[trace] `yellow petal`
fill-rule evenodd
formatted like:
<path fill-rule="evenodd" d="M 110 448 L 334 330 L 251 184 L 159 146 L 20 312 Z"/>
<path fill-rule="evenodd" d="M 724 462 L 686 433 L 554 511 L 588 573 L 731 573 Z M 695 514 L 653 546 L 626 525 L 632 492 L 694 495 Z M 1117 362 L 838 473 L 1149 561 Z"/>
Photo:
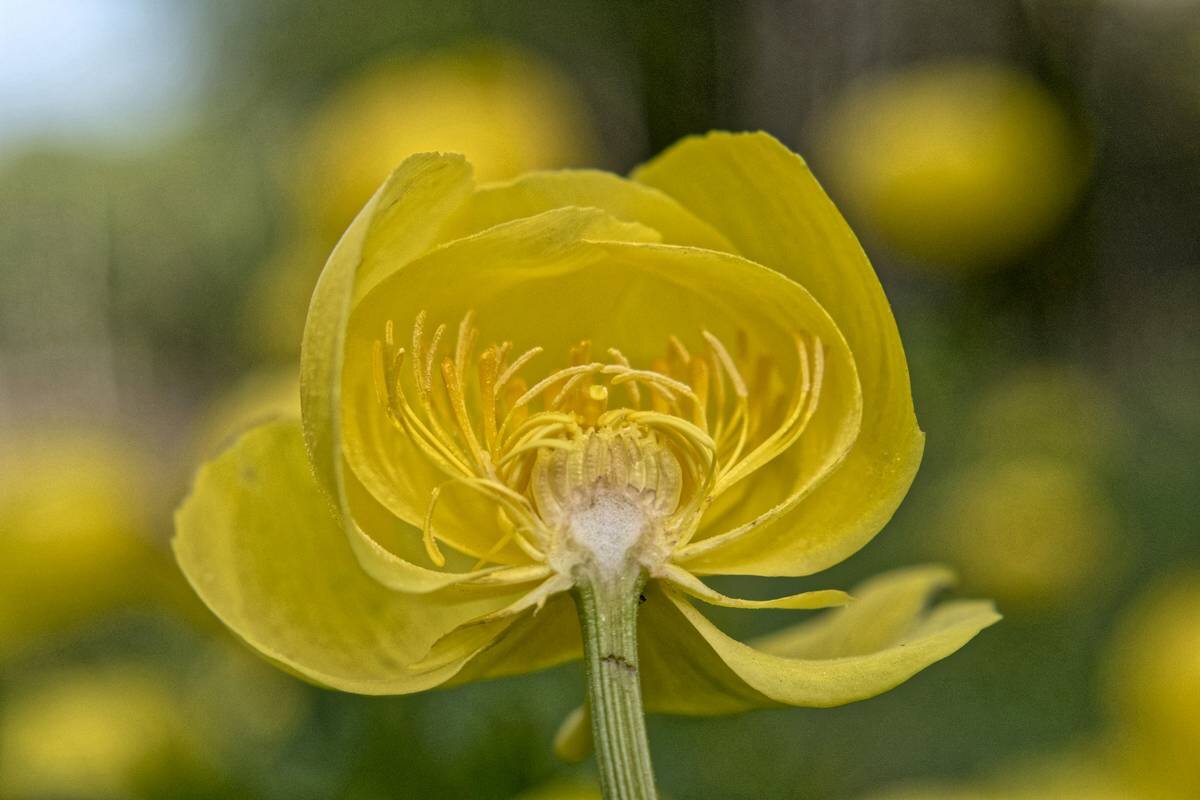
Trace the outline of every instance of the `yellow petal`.
<path fill-rule="evenodd" d="M 762 512 L 790 507 L 842 458 L 857 434 L 861 401 L 853 358 L 832 320 L 803 288 L 775 272 L 733 255 L 694 248 L 627 241 L 650 230 L 617 221 L 597 210 L 566 208 L 500 225 L 436 249 L 384 281 L 355 307 L 350 323 L 343 398 L 346 452 L 355 474 L 392 513 L 414 525 L 423 524 L 431 493 L 449 477 L 391 423 L 377 393 L 370 364 L 389 320 L 401 331 L 425 310 L 429 325 L 454 325 L 470 309 L 482 343 L 512 340 L 515 353 L 537 345 L 546 349 L 526 370 L 535 379 L 562 365 L 566 351 L 586 333 L 599 353 L 616 346 L 635 363 L 646 364 L 661 353 L 672 334 L 702 345 L 701 331 L 712 330 L 732 342 L 741 329 L 778 358 L 788 380 L 800 370 L 794 335 L 800 331 L 820 339 L 825 352 L 826 376 L 820 402 L 804 437 L 782 456 L 784 478 L 751 489 L 753 502 L 745 504 Z M 440 538 L 473 555 L 483 554 L 498 537 L 493 503 L 476 501 L 461 487 L 451 513 L 447 502 L 432 519 Z M 494 558 L 519 563 L 524 556 L 515 546 Z"/>
<path fill-rule="evenodd" d="M 903 570 L 877 578 L 855 590 L 856 601 L 815 620 L 747 645 L 728 638 L 674 590 L 657 588 L 642 607 L 643 627 L 638 646 L 642 648 L 643 684 L 650 709 L 685 714 L 714 714 L 775 705 L 830 707 L 869 698 L 895 687 L 929 665 L 955 652 L 984 628 L 1000 619 L 988 601 L 949 601 L 927 610 L 928 596 L 947 580 L 943 570 Z"/>
<path fill-rule="evenodd" d="M 515 597 L 513 591 L 453 588 L 419 596 L 391 592 L 370 578 L 357 563 L 311 472 L 296 422 L 272 422 L 248 432 L 231 449 L 199 470 L 193 490 L 176 514 L 175 555 L 196 592 L 231 629 L 271 660 L 322 685 L 365 694 L 407 693 L 437 686 L 459 671 L 472 656 L 490 642 L 486 638 L 434 670 L 419 674 L 408 669 L 441 637 L 465 621 L 505 605 Z"/>
<path fill-rule="evenodd" d="M 490 184 L 480 187 L 446 225 L 442 235 L 447 239 L 458 238 L 476 233 L 498 224 L 568 206 L 597 208 L 622 221 L 639 223 L 659 231 L 664 243 L 695 246 L 736 253 L 727 238 L 661 191 L 606 172 L 591 170 L 564 170 L 549 172 L 532 172 L 508 182 Z"/>
<path fill-rule="evenodd" d="M 373 368 L 376 345 L 390 320 L 398 331 L 410 331 L 418 314 L 425 311 L 433 322 L 455 327 L 467 311 L 476 310 L 483 342 L 529 339 L 529 334 L 540 330 L 538 314 L 560 310 L 549 307 L 554 298 L 547 297 L 540 306 L 507 298 L 505 294 L 529 291 L 546 293 L 546 281 L 588 266 L 595 267 L 602 255 L 592 241 L 618 240 L 657 241 L 657 232 L 635 223 L 624 223 L 596 209 L 564 208 L 501 225 L 440 247 L 391 274 L 355 306 L 350 322 L 343 381 L 344 451 L 354 473 L 381 504 L 406 523 L 423 527 L 434 491 L 453 494 L 430 519 L 439 537 L 472 556 L 509 564 L 529 560 L 515 544 L 492 554 L 491 547 L 501 536 L 496 516 L 497 504 L 437 467 L 409 436 L 396 429 L 379 400 Z M 506 327 L 496 327 L 496 320 L 511 321 Z M 586 326 L 578 325 L 572 344 Z"/>
<path fill-rule="evenodd" d="M 470 681 L 506 676 L 544 669 L 583 657 L 578 618 L 574 602 L 568 594 L 560 594 L 548 599 L 542 608 L 526 612 L 484 651 L 471 660 L 461 672 L 449 681 L 450 686 Z"/>
<path fill-rule="evenodd" d="M 683 141 L 637 171 L 633 178 L 663 190 L 728 237 L 741 253 L 796 280 L 808 289 L 833 318 L 848 342 L 858 368 L 863 394 L 863 421 L 858 440 L 838 470 L 787 517 L 684 564 L 693 572 L 780 575 L 810 574 L 842 560 L 871 539 L 890 518 L 909 487 L 922 455 L 923 439 L 913 412 L 907 367 L 894 319 L 876 276 L 854 236 L 801 159 L 767 134 L 717 134 Z"/>
<path fill-rule="evenodd" d="M 332 253 L 315 287 L 304 330 L 301 361 L 301 401 L 305 441 L 321 486 L 336 501 L 340 494 L 338 474 L 341 468 L 339 387 L 346 321 L 356 280 L 370 277 L 359 266 L 368 256 L 376 268 L 382 261 L 380 253 L 402 264 L 428 249 L 441 223 L 471 189 L 470 167 L 461 157 L 421 154 L 410 157 L 391 176 L 353 222 Z"/>
<path fill-rule="evenodd" d="M 712 605 L 736 608 L 759 609 L 765 608 L 803 610 L 812 610 L 844 605 L 852 600 L 848 594 L 839 590 L 815 590 L 767 600 L 749 600 L 730 597 L 713 590 L 689 572 L 675 565 L 667 564 L 663 568 L 661 577 L 685 593 Z"/>
<path fill-rule="evenodd" d="M 408 548 L 393 545 L 419 539 L 408 530 L 396 531 L 402 523 L 371 507 L 366 491 L 356 491 L 357 478 L 345 472 L 341 439 L 341 381 L 346 325 L 354 293 L 427 251 L 435 242 L 442 223 L 458 207 L 472 189 L 470 166 L 459 156 L 420 154 L 406 159 L 368 203 L 335 248 L 314 291 L 305 328 L 301 362 L 301 402 L 306 446 L 321 487 L 328 493 L 342 521 L 356 556 L 370 575 L 391 588 L 413 591 L 431 591 L 464 579 L 459 575 L 432 570 L 415 564 Z M 391 531 L 392 548 L 380 542 L 384 528 Z"/>
<path fill-rule="evenodd" d="M 826 658 L 863 655 L 889 646 L 901 638 L 928 607 L 935 594 L 953 585 L 956 577 L 948 568 L 938 565 L 923 565 L 892 570 L 865 581 L 855 589 L 853 601 L 834 613 L 798 624 L 759 638 L 752 643 L 755 648 L 777 655 L 804 658 Z"/>

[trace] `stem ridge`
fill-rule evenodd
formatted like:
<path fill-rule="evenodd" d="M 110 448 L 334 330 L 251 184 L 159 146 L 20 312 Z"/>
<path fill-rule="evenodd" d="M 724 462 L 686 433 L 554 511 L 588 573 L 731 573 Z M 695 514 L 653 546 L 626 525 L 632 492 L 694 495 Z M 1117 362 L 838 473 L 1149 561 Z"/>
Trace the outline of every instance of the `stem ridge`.
<path fill-rule="evenodd" d="M 645 727 L 637 654 L 637 613 L 646 576 L 639 569 L 609 576 L 592 570 L 581 570 L 574 593 L 583 640 L 588 702 L 591 713 L 593 738 L 604 800 L 657 800 Z"/>

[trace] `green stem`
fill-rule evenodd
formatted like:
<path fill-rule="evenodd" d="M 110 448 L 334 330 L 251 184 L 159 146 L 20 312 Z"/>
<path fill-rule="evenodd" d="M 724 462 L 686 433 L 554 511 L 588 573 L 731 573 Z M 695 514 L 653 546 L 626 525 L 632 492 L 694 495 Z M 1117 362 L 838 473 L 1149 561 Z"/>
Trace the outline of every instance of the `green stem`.
<path fill-rule="evenodd" d="M 644 721 L 637 653 L 637 614 L 645 576 L 636 571 L 613 577 L 601 576 L 589 571 L 578 580 L 574 595 L 581 625 L 588 688 L 587 693 L 601 786 L 605 800 L 655 800 L 656 794 Z"/>

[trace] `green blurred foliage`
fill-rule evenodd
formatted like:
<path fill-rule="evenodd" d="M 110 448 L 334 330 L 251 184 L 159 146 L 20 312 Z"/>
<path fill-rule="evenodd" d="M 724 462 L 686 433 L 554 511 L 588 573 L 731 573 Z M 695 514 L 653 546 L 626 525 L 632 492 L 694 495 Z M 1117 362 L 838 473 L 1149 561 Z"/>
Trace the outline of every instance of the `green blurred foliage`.
<path fill-rule="evenodd" d="M 1200 478 L 1194 458 L 1200 444 L 1200 244 L 1194 226 L 1200 215 L 1200 101 L 1192 79 L 1200 63 L 1200 10 L 1189 2 L 880 3 L 764 0 L 732 5 L 701 0 L 519 2 L 371 0 L 351 6 L 309 0 L 198 4 L 196 37 L 208 56 L 195 112 L 174 130 L 122 148 L 46 139 L 0 144 L 0 444 L 11 451 L 16 433 L 83 425 L 116 432 L 149 462 L 148 501 L 134 533 L 165 562 L 170 507 L 182 494 L 196 458 L 249 418 L 287 405 L 237 394 L 253 370 L 290 368 L 290 357 L 245 336 L 265 272 L 298 240 L 292 156 L 310 118 L 337 88 L 382 57 L 411 56 L 490 37 L 536 52 L 576 82 L 597 123 L 599 166 L 624 171 L 681 136 L 715 127 L 768 129 L 824 170 L 816 146 L 831 106 L 857 78 L 910 65 L 953 58 L 993 59 L 1035 76 L 1087 135 L 1091 173 L 1072 212 L 1036 246 L 982 274 L 948 280 L 863 237 L 893 302 L 908 352 L 919 418 L 929 437 L 926 458 L 912 493 L 886 531 L 862 553 L 826 573 L 800 581 L 723 579 L 716 588 L 747 597 L 848 585 L 883 568 L 938 558 L 959 563 L 972 537 L 938 537 L 961 474 L 990 463 L 1049 458 L 1102 494 L 1111 530 L 1099 579 L 1072 583 L 1070 601 L 1003 606 L 1008 618 L 956 655 L 881 698 L 839 709 L 770 711 L 712 720 L 653 718 L 649 733 L 661 783 L 671 797 L 854 799 L 906 780 L 967 781 L 1089 742 L 1116 722 L 1101 696 L 1113 624 L 1160 574 L 1200 562 Z M 172 574 L 160 596 L 117 608 L 102 604 L 0 664 L 0 724 L 56 675 L 101 674 L 127 664 L 163 683 L 189 721 L 188 734 L 153 747 L 119 795 L 140 798 L 509 798 L 588 773 L 553 761 L 553 732 L 583 695 L 579 667 L 405 698 L 357 698 L 308 687 L 252 657 L 189 599 L 181 577 Z M 750 636 L 781 625 L 795 612 L 714 610 L 711 615 L 734 635 Z M 136 566 L 122 579 L 140 585 L 151 579 Z M 74 789 L 57 797 L 112 797 Z M 982 594 L 987 587 L 967 582 L 963 594 Z M 1009 510 L 996 502 L 999 531 Z"/>

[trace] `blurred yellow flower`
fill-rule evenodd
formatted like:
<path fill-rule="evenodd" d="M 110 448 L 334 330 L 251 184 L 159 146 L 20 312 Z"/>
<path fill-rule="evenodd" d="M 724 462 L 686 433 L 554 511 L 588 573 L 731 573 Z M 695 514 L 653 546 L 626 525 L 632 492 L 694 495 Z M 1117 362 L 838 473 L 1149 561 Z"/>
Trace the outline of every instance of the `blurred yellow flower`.
<path fill-rule="evenodd" d="M 959 472 L 944 488 L 945 497 L 938 521 L 938 543 L 946 558 L 961 569 L 965 580 L 996 596 L 1003 604 L 1028 609 L 1087 596 L 1085 589 L 1099 580 L 1116 540 L 1117 517 L 1108 496 L 1086 467 L 1056 458 L 1036 457 L 985 459 Z"/>
<path fill-rule="evenodd" d="M 515 800 L 601 800 L 602 796 L 598 787 L 593 784 L 578 780 L 557 780 L 520 794 Z"/>
<path fill-rule="evenodd" d="M 311 711 L 309 698 L 303 686 L 223 636 L 190 658 L 185 682 L 177 682 L 176 687 L 184 695 L 182 704 L 194 729 L 226 757 L 244 757 L 246 749 L 270 755 L 272 747 L 284 742 L 300 727 Z"/>
<path fill-rule="evenodd" d="M 96 431 L 42 431 L 6 441 L 0 449 L 0 660 L 34 642 L 120 606 L 150 599 L 166 561 L 145 539 L 153 473 L 142 455 L 125 443 Z"/>
<path fill-rule="evenodd" d="M 1117 750 L 1134 783 L 1145 787 L 1149 797 L 1178 800 L 1200 796 L 1200 651 L 1200 571 L 1193 570 L 1162 579 L 1127 614 L 1118 630 L 1112 650 L 1107 689 L 1118 721 Z"/>
<path fill-rule="evenodd" d="M 332 238 L 341 233 L 396 165 L 414 153 L 435 151 L 470 153 L 476 176 L 481 181 L 508 179 L 530 170 L 584 165 L 593 161 L 598 148 L 587 105 L 568 77 L 539 56 L 506 44 L 483 42 L 417 57 L 397 58 L 372 65 L 339 88 L 320 108 L 303 143 L 298 174 L 298 196 L 322 231 Z"/>
<path fill-rule="evenodd" d="M 860 602 L 755 649 L 725 636 L 688 599 L 731 607 L 810 609 L 846 604 L 846 593 L 827 589 L 760 601 L 727 598 L 699 579 L 714 574 L 797 576 L 818 572 L 859 550 L 885 524 L 907 491 L 923 453 L 900 339 L 882 289 L 857 242 L 802 161 L 766 134 L 713 134 L 684 141 L 636 172 L 632 180 L 594 171 L 532 173 L 513 181 L 476 186 L 462 157 L 419 154 L 405 161 L 362 211 L 331 257 L 314 293 L 301 357 L 302 422 L 264 424 L 199 472 L 193 492 L 177 513 L 175 554 L 198 593 L 228 625 L 275 662 L 324 685 L 365 694 L 400 693 L 549 666 L 581 655 L 580 605 L 590 674 L 636 675 L 651 710 L 701 715 L 780 705 L 833 706 L 882 693 L 957 649 L 997 618 L 989 602 L 953 601 L 928 610 L 929 597 L 948 582 L 944 569 L 903 570 L 864 586 Z M 594 606 L 609 592 L 621 598 L 599 624 Z"/>
<path fill-rule="evenodd" d="M 951 62 L 932 63 L 870 79 L 851 89 L 830 116 L 823 140 L 834 187 L 887 244 L 921 265 L 947 272 L 975 272 L 996 268 L 1022 256 L 1060 224 L 1080 189 L 1087 161 L 1084 144 L 1056 99 L 1031 77 L 1001 64 Z"/>
<path fill-rule="evenodd" d="M 964 784 L 935 783 L 913 784 L 869 795 L 870 800 L 1156 800 L 1155 796 L 1142 794 L 1111 771 L 1100 753 L 1089 749 L 1061 754 L 1033 762 L 1021 761 L 1006 765 L 988 778 Z"/>
<path fill-rule="evenodd" d="M 175 692 L 163 676 L 133 665 L 113 665 L 42 675 L 35 684 L 11 696 L 0 714 L 0 796 L 17 800 L 48 800 L 52 798 L 109 799 L 131 797 L 157 772 L 182 769 L 181 755 L 194 756 L 196 752 L 186 717 L 176 701 Z"/>
<path fill-rule="evenodd" d="M 987 457 L 1010 457 L 1041 456 L 1061 459 L 1087 468 L 1105 465 L 1124 447 L 1127 432 L 1122 411 L 1111 391 L 1092 375 L 1073 365 L 1046 363 L 1031 363 L 1014 370 L 986 390 L 972 416 L 971 448 Z"/>

